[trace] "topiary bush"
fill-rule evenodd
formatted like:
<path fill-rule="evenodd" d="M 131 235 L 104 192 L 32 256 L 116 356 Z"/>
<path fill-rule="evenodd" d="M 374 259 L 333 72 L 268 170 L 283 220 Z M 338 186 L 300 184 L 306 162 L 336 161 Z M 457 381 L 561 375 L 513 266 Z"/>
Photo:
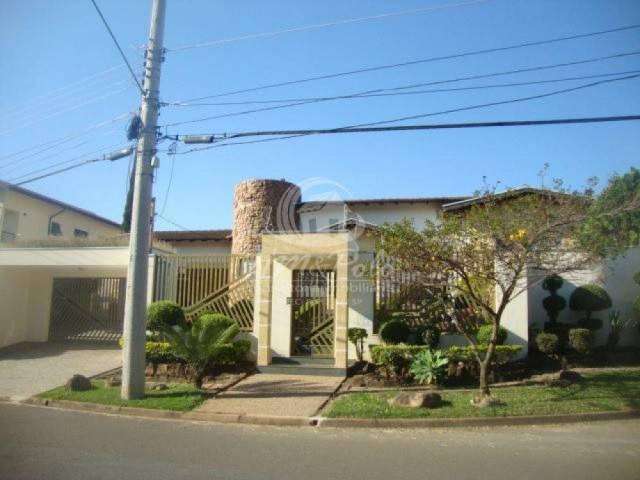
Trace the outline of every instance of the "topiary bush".
<path fill-rule="evenodd" d="M 558 335 L 551 333 L 543 332 L 538 334 L 535 340 L 538 350 L 543 353 L 547 355 L 552 356 L 558 354 L 560 347 L 560 343 Z"/>
<path fill-rule="evenodd" d="M 493 329 L 493 325 L 482 325 L 478 330 L 476 336 L 478 343 L 484 345 L 489 345 Z M 500 326 L 498 330 L 497 341 L 496 345 L 503 345 L 506 340 L 508 335 L 508 331 L 504 327 Z"/>
<path fill-rule="evenodd" d="M 596 319 L 592 319 L 592 313 L 610 308 L 613 305 L 611 299 L 605 289 L 598 285 L 594 284 L 587 284 L 575 289 L 571 295 L 570 300 L 570 308 L 575 311 L 583 311 L 586 317 L 578 323 L 585 328 L 594 330 L 602 327 L 602 322 Z"/>
<path fill-rule="evenodd" d="M 397 344 L 406 342 L 411 333 L 411 329 L 404 321 L 393 319 L 385 323 L 380 330 L 380 336 L 385 343 L 390 344 Z"/>
<path fill-rule="evenodd" d="M 363 361 L 364 341 L 368 336 L 367 331 L 363 328 L 353 327 L 348 329 L 348 339 L 354 346 L 356 350 L 356 354 L 358 361 Z"/>
<path fill-rule="evenodd" d="M 574 350 L 580 354 L 585 355 L 589 354 L 593 348 L 593 332 L 586 328 L 577 328 L 569 330 L 569 341 L 570 345 Z"/>
<path fill-rule="evenodd" d="M 162 331 L 166 328 L 170 328 L 177 325 L 184 325 L 186 321 L 185 320 L 184 311 L 179 305 L 172 301 L 162 300 L 150 304 L 147 309 L 147 329 L 156 332 Z"/>
<path fill-rule="evenodd" d="M 413 333 L 415 337 L 415 345 L 426 345 L 432 349 L 437 349 L 440 343 L 441 331 L 437 325 L 433 324 L 426 325 L 420 325 L 416 327 Z"/>
<path fill-rule="evenodd" d="M 555 274 L 546 277 L 542 283 L 542 288 L 551 294 L 543 299 L 543 306 L 547 312 L 549 319 L 548 324 L 552 325 L 556 324 L 559 313 L 566 307 L 566 300 L 556 292 L 561 288 L 564 282 L 560 276 Z"/>

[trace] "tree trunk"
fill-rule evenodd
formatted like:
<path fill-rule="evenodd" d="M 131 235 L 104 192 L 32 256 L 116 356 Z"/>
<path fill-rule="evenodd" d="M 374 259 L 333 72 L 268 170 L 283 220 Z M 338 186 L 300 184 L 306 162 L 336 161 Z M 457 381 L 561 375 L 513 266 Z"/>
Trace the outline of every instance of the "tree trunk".
<path fill-rule="evenodd" d="M 201 389 L 207 371 L 206 367 L 200 367 L 195 369 L 195 371 L 193 379 L 194 386 L 199 389 Z"/>
<path fill-rule="evenodd" d="M 481 399 L 483 398 L 490 397 L 491 395 L 489 387 L 489 382 L 488 378 L 489 374 L 489 363 L 486 359 L 485 361 L 479 363 L 480 370 L 479 375 L 479 395 Z"/>

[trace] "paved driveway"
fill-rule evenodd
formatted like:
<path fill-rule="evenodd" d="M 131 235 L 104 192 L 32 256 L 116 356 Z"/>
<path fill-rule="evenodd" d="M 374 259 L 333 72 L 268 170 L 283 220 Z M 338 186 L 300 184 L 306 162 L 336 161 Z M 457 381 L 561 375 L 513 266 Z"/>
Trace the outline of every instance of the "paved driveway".
<path fill-rule="evenodd" d="M 116 346 L 98 346 L 74 345 L 55 343 L 22 343 L 7 348 L 0 351 L 0 397 L 8 398 L 15 401 L 21 400 L 63 384 L 74 374 L 78 373 L 87 376 L 92 376 L 121 366 L 121 350 Z"/>

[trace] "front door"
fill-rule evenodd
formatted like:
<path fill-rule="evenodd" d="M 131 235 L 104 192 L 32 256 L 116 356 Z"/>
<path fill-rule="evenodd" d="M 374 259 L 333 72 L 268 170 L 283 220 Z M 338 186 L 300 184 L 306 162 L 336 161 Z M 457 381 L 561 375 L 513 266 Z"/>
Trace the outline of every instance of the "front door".
<path fill-rule="evenodd" d="M 292 336 L 292 355 L 304 355 L 316 357 L 332 357 L 334 344 L 335 280 L 335 272 L 331 270 L 293 270 L 292 295 Z"/>

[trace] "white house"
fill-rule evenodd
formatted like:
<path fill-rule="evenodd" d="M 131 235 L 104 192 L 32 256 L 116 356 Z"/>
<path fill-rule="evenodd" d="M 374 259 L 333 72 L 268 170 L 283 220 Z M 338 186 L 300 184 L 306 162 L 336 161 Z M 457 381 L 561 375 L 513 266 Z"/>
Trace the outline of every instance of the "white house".
<path fill-rule="evenodd" d="M 156 232 L 150 259 L 148 300 L 170 299 L 182 305 L 190 319 L 206 311 L 221 311 L 233 317 L 254 343 L 258 365 L 265 370 L 280 362 L 301 362 L 318 357 L 341 374 L 355 354 L 347 341 L 347 329 L 355 326 L 367 329 L 370 343 L 377 342 L 375 308 L 391 296 L 407 278 L 405 272 L 379 273 L 374 278 L 367 272 L 375 255 L 373 226 L 408 219 L 419 229 L 427 220 L 436 221 L 445 211 L 463 208 L 476 200 L 461 196 L 351 200 L 305 201 L 298 186 L 283 180 L 248 180 L 236 186 L 233 202 L 233 226 L 228 230 L 180 231 Z M 37 248 L 0 248 L 0 346 L 25 340 L 70 339 L 112 340 L 120 334 L 128 253 L 125 243 L 97 246 L 89 239 L 83 247 L 44 246 Z M 611 295 L 615 309 L 630 315 L 632 301 L 640 292 L 630 277 L 640 269 L 640 249 L 610 264 L 591 266 L 566 281 L 562 294 L 567 297 L 575 286 L 592 281 L 601 282 Z M 511 303 L 503 319 L 510 334 L 509 341 L 527 346 L 530 326 L 546 320 L 541 301 L 544 292 L 536 285 Z M 639 342 L 636 329 L 624 337 L 623 343 Z M 443 337 L 444 345 L 459 342 L 456 336 Z M 532 272 L 524 281 L 539 281 Z M 598 333 L 600 342 L 607 335 L 605 329 Z M 565 311 L 566 320 L 572 321 L 572 312 Z"/>

